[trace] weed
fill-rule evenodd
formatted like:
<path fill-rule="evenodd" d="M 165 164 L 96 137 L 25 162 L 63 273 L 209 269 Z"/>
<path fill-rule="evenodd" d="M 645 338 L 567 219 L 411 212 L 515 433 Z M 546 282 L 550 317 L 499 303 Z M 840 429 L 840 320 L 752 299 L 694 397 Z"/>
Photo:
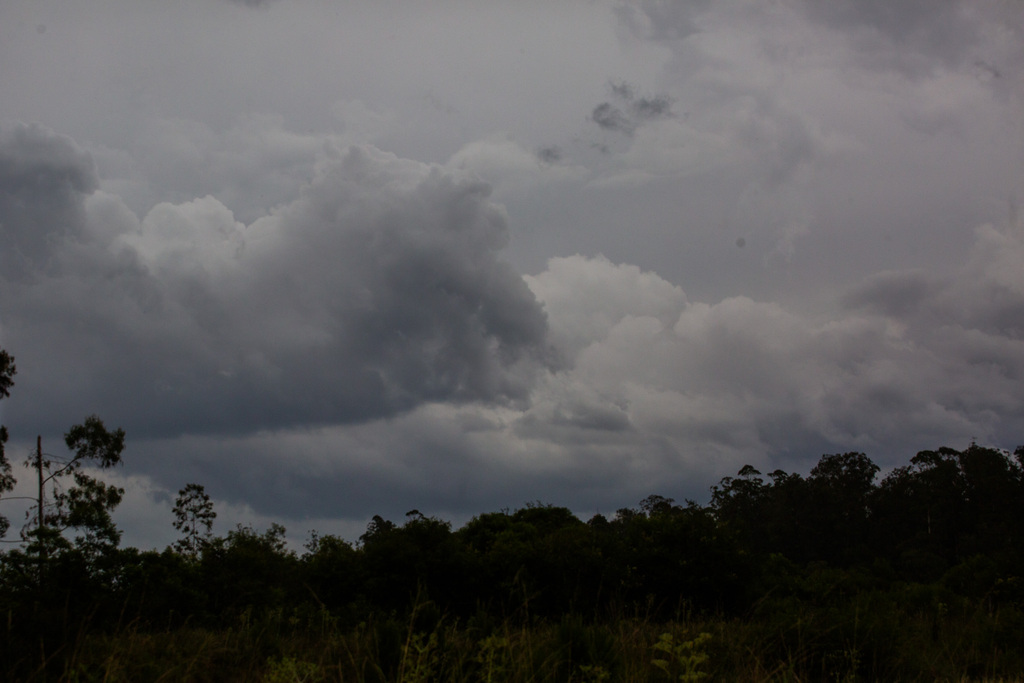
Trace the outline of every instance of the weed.
<path fill-rule="evenodd" d="M 319 667 L 309 662 L 297 660 L 289 657 L 273 658 L 267 660 L 267 672 L 262 679 L 263 683 L 305 683 L 315 680 L 319 673 Z"/>
<path fill-rule="evenodd" d="M 402 656 L 399 668 L 398 679 L 401 683 L 420 683 L 430 680 L 438 668 L 439 663 L 438 642 L 438 634 L 436 630 L 427 635 L 420 633 L 413 633 L 410 629 L 410 633 L 402 652 Z"/>
<path fill-rule="evenodd" d="M 603 683 L 611 677 L 611 673 L 599 665 L 583 665 L 578 668 L 583 675 L 582 683 Z"/>
<path fill-rule="evenodd" d="M 671 632 L 665 632 L 660 635 L 658 640 L 652 647 L 664 656 L 653 659 L 651 663 L 668 676 L 669 680 L 686 682 L 697 681 L 708 675 L 699 669 L 710 659 L 704 648 L 705 644 L 712 638 L 711 633 L 701 632 L 693 639 L 677 642 Z"/>
<path fill-rule="evenodd" d="M 493 683 L 504 680 L 509 667 L 510 651 L 510 641 L 508 636 L 493 634 L 480 641 L 474 660 L 480 665 L 479 674 L 481 683 Z"/>

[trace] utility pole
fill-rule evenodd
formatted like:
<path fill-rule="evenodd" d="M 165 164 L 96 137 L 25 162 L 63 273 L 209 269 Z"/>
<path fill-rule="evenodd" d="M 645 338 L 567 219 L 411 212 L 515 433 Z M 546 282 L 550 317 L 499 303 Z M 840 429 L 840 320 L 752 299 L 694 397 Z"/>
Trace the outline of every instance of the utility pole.
<path fill-rule="evenodd" d="M 44 538 L 45 518 L 44 480 L 43 467 L 43 456 L 41 446 L 41 435 L 37 435 L 37 442 L 36 465 L 38 480 L 38 532 L 37 541 L 39 544 L 39 557 L 40 561 L 39 570 L 39 579 L 41 584 L 47 558 L 46 545 L 46 539 Z"/>

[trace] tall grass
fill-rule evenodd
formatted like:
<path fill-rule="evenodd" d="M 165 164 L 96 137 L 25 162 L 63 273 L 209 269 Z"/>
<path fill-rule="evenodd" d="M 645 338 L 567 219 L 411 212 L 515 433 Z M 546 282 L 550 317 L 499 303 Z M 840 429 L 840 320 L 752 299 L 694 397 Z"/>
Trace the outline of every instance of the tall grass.
<path fill-rule="evenodd" d="M 635 615 L 595 621 L 572 615 L 556 620 L 496 620 L 485 612 L 463 621 L 442 616 L 429 602 L 422 603 L 408 616 L 378 615 L 353 625 L 341 625 L 328 613 L 272 611 L 257 617 L 245 612 L 232 627 L 212 630 L 188 626 L 154 633 L 129 624 L 112 633 L 98 634 L 82 629 L 62 651 L 42 654 L 34 668 L 8 672 L 6 680 L 127 682 L 162 681 L 230 682 L 234 681 L 384 683 L 643 683 L 710 680 L 735 681 L 1024 681 L 1024 656 L 1019 641 L 1024 619 L 1016 609 L 997 611 L 962 606 L 911 611 L 876 600 L 859 598 L 837 608 L 784 600 L 762 604 L 744 620 L 687 615 L 671 622 L 657 622 Z"/>

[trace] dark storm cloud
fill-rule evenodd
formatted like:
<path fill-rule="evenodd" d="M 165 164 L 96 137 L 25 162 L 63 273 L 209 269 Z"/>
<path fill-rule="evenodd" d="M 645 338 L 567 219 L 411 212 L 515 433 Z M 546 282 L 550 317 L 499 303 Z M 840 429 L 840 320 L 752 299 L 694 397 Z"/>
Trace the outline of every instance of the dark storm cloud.
<path fill-rule="evenodd" d="M 104 413 L 137 433 L 239 432 L 320 423 L 350 423 L 397 414 L 428 401 L 503 403 L 524 400 L 535 366 L 553 362 L 546 350 L 546 316 L 520 276 L 497 256 L 507 240 L 505 213 L 488 199 L 488 186 L 366 148 L 339 152 L 297 200 L 245 228 L 212 196 L 179 205 L 161 204 L 111 242 L 38 240 L 36 260 L 75 264 L 52 274 L 39 267 L 22 283 L 3 273 L 0 295 L 8 347 L 23 369 L 26 401 L 12 405 L 12 420 L 61 425 L 84 410 Z M 4 203 L 0 221 L 24 211 L 35 215 L 56 204 L 82 210 L 82 192 L 93 188 L 81 159 L 67 141 L 40 146 L 38 140 L 60 139 L 36 130 L 34 147 L 8 135 L 0 159 L 30 158 L 32 163 L 5 163 L 3 194 L 18 198 Z"/>
<path fill-rule="evenodd" d="M 18 124 L 0 128 L 0 270 L 7 280 L 20 280 L 34 270 L 47 268 L 51 247 L 79 231 L 84 221 L 83 195 L 98 187 L 92 159 L 71 140 L 34 125 Z"/>

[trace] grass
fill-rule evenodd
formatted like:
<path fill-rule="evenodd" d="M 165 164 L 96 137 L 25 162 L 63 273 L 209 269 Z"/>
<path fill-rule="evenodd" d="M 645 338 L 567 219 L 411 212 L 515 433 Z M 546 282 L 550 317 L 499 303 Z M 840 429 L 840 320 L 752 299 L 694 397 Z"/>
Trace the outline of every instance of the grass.
<path fill-rule="evenodd" d="M 350 683 L 650 683 L 672 681 L 837 681 L 982 681 L 1023 682 L 1024 656 L 1019 650 L 1020 614 L 979 611 L 937 615 L 883 608 L 868 602 L 837 610 L 810 607 L 804 603 L 763 605 L 758 613 L 743 620 L 693 616 L 662 624 L 631 616 L 594 622 L 575 616 L 524 623 L 498 622 L 485 614 L 463 621 L 445 618 L 427 604 L 405 619 L 383 615 L 345 628 L 327 615 L 299 617 L 276 611 L 255 619 L 244 613 L 233 627 L 217 630 L 188 627 L 156 633 L 130 625 L 110 634 L 81 633 L 66 651 L 54 652 L 32 672 L 8 680 L 98 682 L 192 681 L 289 683 L 335 681 Z"/>

